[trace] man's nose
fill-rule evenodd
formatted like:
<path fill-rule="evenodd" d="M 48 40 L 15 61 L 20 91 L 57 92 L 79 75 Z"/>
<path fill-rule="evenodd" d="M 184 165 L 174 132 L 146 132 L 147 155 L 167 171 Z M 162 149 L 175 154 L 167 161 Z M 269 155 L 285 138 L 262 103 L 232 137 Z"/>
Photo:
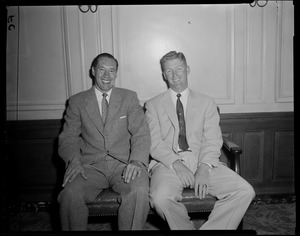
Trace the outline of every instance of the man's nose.
<path fill-rule="evenodd" d="M 180 74 L 180 72 L 174 71 L 173 74 L 173 76 L 178 77 Z"/>
<path fill-rule="evenodd" d="M 171 72 L 171 76 L 172 78 L 176 76 L 176 73 L 173 69 Z"/>
<path fill-rule="evenodd" d="M 105 70 L 105 72 L 104 76 L 107 77 L 109 76 L 109 71 L 107 70 Z"/>

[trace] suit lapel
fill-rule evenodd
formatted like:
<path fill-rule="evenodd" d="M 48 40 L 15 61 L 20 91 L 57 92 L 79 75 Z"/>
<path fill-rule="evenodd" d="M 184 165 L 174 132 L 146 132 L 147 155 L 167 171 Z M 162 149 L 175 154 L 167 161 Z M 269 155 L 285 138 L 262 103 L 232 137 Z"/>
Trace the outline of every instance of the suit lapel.
<path fill-rule="evenodd" d="M 87 104 L 86 107 L 86 109 L 90 117 L 94 124 L 101 133 L 103 132 L 103 124 L 99 109 L 99 108 L 96 96 L 94 89 L 94 87 L 92 87 L 89 91 L 87 98 L 85 100 Z"/>
<path fill-rule="evenodd" d="M 190 136 L 189 134 L 193 132 L 193 125 L 194 117 L 197 112 L 197 105 L 198 105 L 196 101 L 197 101 L 196 97 L 193 91 L 191 90 L 189 90 L 189 94 L 187 104 L 186 119 L 185 117 L 186 123 L 187 140 Z"/>
<path fill-rule="evenodd" d="M 176 112 L 176 110 L 174 104 L 170 95 L 170 91 L 168 90 L 167 90 L 164 95 L 162 101 L 163 106 L 175 130 L 174 133 L 177 134 L 179 133 L 179 127 L 178 118 Z M 176 153 L 178 146 L 178 135 L 174 135 L 173 140 L 173 148 Z"/>
<path fill-rule="evenodd" d="M 112 122 L 113 118 L 119 109 L 120 109 L 121 105 L 122 98 L 118 92 L 118 90 L 117 88 L 113 88 L 110 97 L 108 111 L 106 121 L 106 123 Z M 107 127 L 108 125 L 104 126 Z"/>
<path fill-rule="evenodd" d="M 175 107 L 171 98 L 169 91 L 167 90 L 168 91 L 164 94 L 163 101 L 163 105 L 174 127 L 178 127 L 178 120 L 176 112 Z"/>

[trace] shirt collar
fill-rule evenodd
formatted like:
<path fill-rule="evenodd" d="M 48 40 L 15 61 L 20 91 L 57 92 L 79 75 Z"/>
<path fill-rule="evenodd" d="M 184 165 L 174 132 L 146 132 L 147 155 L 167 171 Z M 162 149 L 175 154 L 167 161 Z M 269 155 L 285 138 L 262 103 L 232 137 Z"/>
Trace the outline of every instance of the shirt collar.
<path fill-rule="evenodd" d="M 186 88 L 185 90 L 180 93 L 182 97 L 182 98 L 186 98 L 188 96 L 189 92 L 189 88 Z M 177 94 L 179 94 L 170 88 L 169 89 L 172 97 L 173 97 L 177 99 Z"/>
<path fill-rule="evenodd" d="M 104 93 L 99 90 L 94 86 L 95 91 L 98 102 L 99 101 L 103 100 L 102 99 L 102 94 Z M 107 97 L 105 98 L 109 101 L 112 90 L 111 88 L 107 93 L 106 91 Z"/>

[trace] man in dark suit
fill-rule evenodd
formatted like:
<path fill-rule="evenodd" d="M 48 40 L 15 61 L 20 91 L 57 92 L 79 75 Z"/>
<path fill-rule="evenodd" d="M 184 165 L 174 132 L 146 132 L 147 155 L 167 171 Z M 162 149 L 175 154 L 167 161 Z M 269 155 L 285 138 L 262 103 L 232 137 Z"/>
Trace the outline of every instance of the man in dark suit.
<path fill-rule="evenodd" d="M 62 230 L 87 230 L 88 210 L 86 204 L 92 202 L 103 189 L 110 187 L 120 195 L 120 206 L 118 212 L 118 224 L 119 230 L 142 230 L 146 221 L 149 208 L 149 177 L 147 172 L 150 144 L 150 131 L 142 108 L 135 92 L 125 89 L 115 87 L 115 81 L 117 76 L 118 62 L 113 56 L 107 53 L 102 53 L 97 56 L 92 63 L 90 71 L 94 78 L 94 85 L 91 89 L 79 93 L 71 97 L 65 114 L 63 130 L 59 136 L 59 154 L 66 163 L 66 170 L 63 182 L 64 189 L 60 192 L 58 199 L 60 206 L 60 214 Z"/>

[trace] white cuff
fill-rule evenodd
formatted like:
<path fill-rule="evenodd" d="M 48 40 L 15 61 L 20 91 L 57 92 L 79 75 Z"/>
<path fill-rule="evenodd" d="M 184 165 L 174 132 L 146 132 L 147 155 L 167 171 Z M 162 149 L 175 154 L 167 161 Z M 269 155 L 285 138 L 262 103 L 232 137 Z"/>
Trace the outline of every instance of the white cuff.
<path fill-rule="evenodd" d="M 209 168 L 209 173 L 213 167 L 212 164 L 211 164 L 207 162 L 200 162 L 202 163 L 198 164 L 198 169 L 201 164 L 205 164 L 209 166 L 210 170 Z"/>

